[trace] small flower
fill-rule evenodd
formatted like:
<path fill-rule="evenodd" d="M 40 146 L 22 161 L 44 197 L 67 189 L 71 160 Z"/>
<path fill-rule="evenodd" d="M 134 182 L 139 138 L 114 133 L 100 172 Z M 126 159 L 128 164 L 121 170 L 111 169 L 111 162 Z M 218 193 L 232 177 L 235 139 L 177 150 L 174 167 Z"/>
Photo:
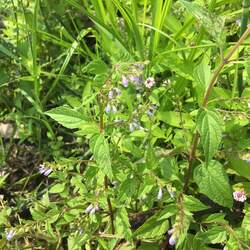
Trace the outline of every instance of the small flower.
<path fill-rule="evenodd" d="M 132 120 L 134 121 L 129 124 L 129 128 L 130 132 L 132 132 L 136 130 L 137 129 L 143 129 L 140 125 L 138 121 L 136 120 Z"/>
<path fill-rule="evenodd" d="M 168 230 L 168 235 L 172 235 L 174 231 L 174 229 L 172 228 Z"/>
<path fill-rule="evenodd" d="M 129 83 L 128 79 L 123 75 L 122 76 L 122 83 L 124 87 L 128 87 L 128 83 Z"/>
<path fill-rule="evenodd" d="M 108 103 L 105 109 L 105 112 L 108 113 L 110 113 L 111 109 L 110 103 L 109 105 Z"/>
<path fill-rule="evenodd" d="M 146 113 L 147 113 L 148 116 L 152 117 L 153 116 L 156 109 L 157 109 L 157 105 L 154 105 L 150 106 Z"/>
<path fill-rule="evenodd" d="M 160 187 L 158 192 L 157 199 L 160 200 L 161 200 L 163 196 L 163 192 L 161 188 Z"/>
<path fill-rule="evenodd" d="M 169 245 L 174 246 L 176 244 L 176 240 L 174 236 L 175 235 L 171 235 L 171 237 L 169 239 Z"/>
<path fill-rule="evenodd" d="M 118 88 L 114 88 L 114 92 L 115 91 L 117 96 L 120 96 L 121 94 L 121 90 Z"/>
<path fill-rule="evenodd" d="M 6 239 L 9 241 L 13 238 L 15 234 L 16 234 L 14 230 L 11 229 L 9 232 L 6 232 Z"/>
<path fill-rule="evenodd" d="M 248 107 L 250 110 L 250 103 L 248 103 Z"/>
<path fill-rule="evenodd" d="M 97 204 L 95 205 L 91 204 L 85 209 L 85 213 L 92 215 L 96 213 L 95 212 L 99 210 L 99 206 Z"/>
<path fill-rule="evenodd" d="M 43 176 L 48 176 L 52 171 L 52 169 L 50 168 L 46 168 L 44 164 L 40 164 L 39 167 L 39 173 L 45 175 Z"/>
<path fill-rule="evenodd" d="M 116 106 L 113 105 L 112 108 L 112 112 L 115 113 L 117 112 L 117 110 Z"/>
<path fill-rule="evenodd" d="M 91 212 L 91 210 L 95 207 L 91 204 L 85 209 L 85 213 L 87 213 L 87 214 Z"/>
<path fill-rule="evenodd" d="M 155 81 L 153 77 L 148 77 L 145 82 L 146 83 L 144 83 L 147 88 L 149 88 L 153 87 L 153 86 L 155 83 Z"/>
<path fill-rule="evenodd" d="M 110 90 L 108 94 L 108 98 L 111 99 L 113 98 L 114 92 L 113 90 Z"/>
<path fill-rule="evenodd" d="M 247 200 L 247 197 L 245 192 L 241 190 L 238 190 L 234 192 L 233 193 L 234 200 L 241 202 L 243 202 Z"/>
<path fill-rule="evenodd" d="M 172 228 L 168 230 L 168 235 L 170 236 L 169 241 L 169 245 L 174 246 L 176 243 L 176 239 L 173 233 L 174 233 L 174 228 Z"/>
<path fill-rule="evenodd" d="M 129 78 L 131 82 L 135 83 L 136 84 L 140 84 L 140 78 L 138 76 L 134 76 L 132 74 Z"/>
<path fill-rule="evenodd" d="M 240 28 L 241 24 L 241 19 L 237 19 L 236 22 L 236 23 Z"/>
<path fill-rule="evenodd" d="M 250 157 L 249 157 L 244 160 L 248 163 L 250 163 Z"/>
<path fill-rule="evenodd" d="M 139 63 L 135 63 L 134 66 L 139 69 L 142 70 L 144 69 L 144 64 Z"/>

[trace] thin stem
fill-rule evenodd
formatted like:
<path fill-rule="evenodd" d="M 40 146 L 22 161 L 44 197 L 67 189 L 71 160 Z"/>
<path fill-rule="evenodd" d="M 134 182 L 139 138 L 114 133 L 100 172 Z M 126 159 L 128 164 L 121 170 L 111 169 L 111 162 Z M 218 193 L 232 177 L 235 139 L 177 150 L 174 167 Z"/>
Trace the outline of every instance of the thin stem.
<path fill-rule="evenodd" d="M 243 34 L 238 41 L 224 58 L 214 72 L 209 85 L 205 93 L 201 107 L 201 108 L 205 108 L 207 107 L 209 98 L 211 94 L 213 88 L 221 71 L 228 62 L 231 57 L 243 42 L 246 39 L 250 32 L 250 26 L 249 24 L 247 29 Z M 188 167 L 187 171 L 185 175 L 185 179 L 184 183 L 183 192 L 186 193 L 188 192 L 188 187 L 193 167 L 193 162 L 195 158 L 196 151 L 199 141 L 199 135 L 198 131 L 195 131 L 193 137 L 192 144 L 188 159 Z"/>
<path fill-rule="evenodd" d="M 103 108 L 102 93 L 100 93 L 100 94 L 97 100 L 98 100 L 99 109 L 100 113 L 99 127 L 100 133 L 104 133 L 104 112 Z M 111 200 L 108 196 L 107 198 L 107 201 L 109 212 L 110 217 L 111 221 L 111 230 L 113 235 L 115 234 L 114 217 L 114 215 Z M 106 175 L 104 178 L 104 186 L 106 193 L 108 190 L 108 178 Z M 112 73 L 108 78 L 105 83 L 107 83 L 111 77 Z"/>

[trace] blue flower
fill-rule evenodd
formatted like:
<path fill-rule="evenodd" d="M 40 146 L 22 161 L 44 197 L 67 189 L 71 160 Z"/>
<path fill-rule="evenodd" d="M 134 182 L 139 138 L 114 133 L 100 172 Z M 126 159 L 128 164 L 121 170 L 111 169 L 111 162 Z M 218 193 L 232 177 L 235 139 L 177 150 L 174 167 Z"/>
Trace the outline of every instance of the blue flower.
<path fill-rule="evenodd" d="M 15 231 L 11 229 L 9 232 L 6 232 L 6 238 L 8 241 L 12 240 L 12 239 L 16 233 L 15 232 Z"/>

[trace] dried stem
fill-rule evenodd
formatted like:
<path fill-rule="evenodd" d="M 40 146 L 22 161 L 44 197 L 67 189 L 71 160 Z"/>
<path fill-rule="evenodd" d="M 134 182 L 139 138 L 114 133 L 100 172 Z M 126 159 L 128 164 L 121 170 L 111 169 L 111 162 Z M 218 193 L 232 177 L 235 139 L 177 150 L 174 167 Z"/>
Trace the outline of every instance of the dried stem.
<path fill-rule="evenodd" d="M 213 88 L 221 71 L 228 62 L 231 57 L 243 42 L 246 39 L 250 32 L 250 28 L 249 24 L 247 29 L 243 34 L 238 41 L 224 58 L 214 72 L 209 85 L 205 93 L 201 107 L 206 108 L 207 107 L 209 98 Z M 186 193 L 188 192 L 188 188 L 189 182 L 191 176 L 193 165 L 193 161 L 195 157 L 196 150 L 199 142 L 199 135 L 198 131 L 195 131 L 192 142 L 191 151 L 190 150 L 188 161 L 189 163 L 187 171 L 185 175 L 185 180 L 184 185 L 183 192 Z"/>

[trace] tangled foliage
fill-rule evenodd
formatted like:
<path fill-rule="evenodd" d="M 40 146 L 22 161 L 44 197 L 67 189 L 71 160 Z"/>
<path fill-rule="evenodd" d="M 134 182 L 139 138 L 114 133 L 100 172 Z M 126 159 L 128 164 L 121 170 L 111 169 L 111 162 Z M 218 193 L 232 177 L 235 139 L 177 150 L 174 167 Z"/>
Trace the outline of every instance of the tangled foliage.
<path fill-rule="evenodd" d="M 247 23 L 249 15 L 249 0 L 242 1 L 220 0 L 198 1 L 176 0 L 92 0 L 88 1 L 72 0 L 0 0 L 0 104 L 1 110 L 0 135 L 0 249 L 98 249 L 102 250 L 135 249 L 143 250 L 154 249 L 206 250 L 210 249 L 247 250 L 250 245 L 250 141 L 249 137 L 250 105 L 250 80 L 249 39 L 250 27 Z"/>

